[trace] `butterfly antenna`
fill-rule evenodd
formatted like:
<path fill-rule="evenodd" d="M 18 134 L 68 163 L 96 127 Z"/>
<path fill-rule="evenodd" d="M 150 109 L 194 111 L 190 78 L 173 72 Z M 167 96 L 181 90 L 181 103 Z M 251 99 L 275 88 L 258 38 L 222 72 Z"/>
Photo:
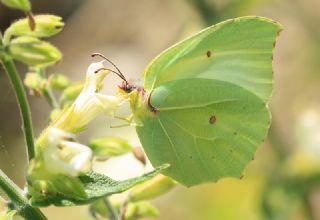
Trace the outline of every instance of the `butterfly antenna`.
<path fill-rule="evenodd" d="M 108 68 L 103 67 L 101 68 L 100 68 L 94 71 L 94 73 L 97 73 L 102 70 L 106 70 L 114 73 L 118 76 L 123 80 L 126 82 L 127 82 L 124 76 L 117 72 L 113 70 Z"/>
<path fill-rule="evenodd" d="M 106 70 L 108 70 L 116 74 L 117 75 L 126 82 L 127 85 L 128 83 L 128 81 L 126 79 L 124 75 L 116 65 L 110 60 L 105 56 L 103 54 L 99 53 L 94 53 L 90 56 L 94 57 L 98 56 L 102 58 L 108 62 L 114 67 L 116 68 L 117 72 L 107 68 L 102 68 L 98 69 L 98 71 L 97 72 L 103 69 Z"/>

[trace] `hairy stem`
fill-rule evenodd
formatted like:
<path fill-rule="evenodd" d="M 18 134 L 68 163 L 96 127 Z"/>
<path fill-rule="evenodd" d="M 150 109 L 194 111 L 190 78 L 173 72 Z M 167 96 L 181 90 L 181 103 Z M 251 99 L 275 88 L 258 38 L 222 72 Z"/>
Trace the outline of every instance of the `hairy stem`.
<path fill-rule="evenodd" d="M 45 220 L 47 219 L 41 211 L 37 208 L 32 207 L 28 202 L 28 200 L 24 195 L 22 190 L 10 179 L 6 175 L 1 169 L 0 171 L 0 187 L 7 195 L 10 199 L 18 213 L 27 220 Z"/>
<path fill-rule="evenodd" d="M 19 76 L 14 63 L 12 59 L 9 57 L 5 57 L 2 61 L 3 66 L 7 73 L 15 92 L 18 102 L 20 109 L 21 114 L 23 123 L 23 130 L 27 147 L 27 151 L 28 159 L 31 160 L 35 155 L 34 139 L 33 132 L 32 122 L 30 110 L 23 84 Z"/>

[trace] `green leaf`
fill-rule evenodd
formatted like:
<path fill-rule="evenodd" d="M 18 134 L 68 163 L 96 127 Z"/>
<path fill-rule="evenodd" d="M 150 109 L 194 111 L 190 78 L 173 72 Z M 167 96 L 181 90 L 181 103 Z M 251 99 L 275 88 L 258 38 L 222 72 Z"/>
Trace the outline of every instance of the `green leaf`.
<path fill-rule="evenodd" d="M 163 165 L 158 167 L 154 170 L 139 177 L 132 178 L 127 180 L 121 181 L 114 180 L 102 174 L 91 172 L 85 175 L 79 177 L 79 180 L 82 184 L 84 188 L 85 197 L 77 196 L 72 197 L 66 194 L 58 192 L 54 192 L 46 191 L 42 197 L 31 197 L 31 201 L 32 205 L 39 206 L 47 206 L 51 204 L 58 206 L 71 206 L 76 205 L 87 204 L 92 202 L 103 197 L 122 192 L 127 190 L 138 184 L 150 179 L 159 173 L 159 172 L 168 167 L 168 165 Z M 60 183 L 63 184 L 63 182 Z"/>
<path fill-rule="evenodd" d="M 210 79 L 193 78 L 169 81 L 154 89 L 149 100 L 153 109 L 148 108 L 141 119 L 143 126 L 137 126 L 137 132 L 141 142 L 151 162 L 155 166 L 168 162 L 172 166 L 163 173 L 185 185 L 190 186 L 210 181 L 216 181 L 225 176 L 241 177 L 244 168 L 251 161 L 258 146 L 263 142 L 270 124 L 270 115 L 265 102 L 247 90 L 228 82 Z"/>
<path fill-rule="evenodd" d="M 29 0 L 1 0 L 0 2 L 8 7 L 21 10 L 28 12 L 31 10 L 31 6 Z"/>
<path fill-rule="evenodd" d="M 198 78 L 215 79 L 232 83 L 244 88 L 252 92 L 265 101 L 269 100 L 272 92 L 272 68 L 273 50 L 276 37 L 281 30 L 280 24 L 266 18 L 249 16 L 229 20 L 207 28 L 193 36 L 167 49 L 152 61 L 145 71 L 144 76 L 144 87 L 148 92 L 166 82 L 184 78 Z"/>

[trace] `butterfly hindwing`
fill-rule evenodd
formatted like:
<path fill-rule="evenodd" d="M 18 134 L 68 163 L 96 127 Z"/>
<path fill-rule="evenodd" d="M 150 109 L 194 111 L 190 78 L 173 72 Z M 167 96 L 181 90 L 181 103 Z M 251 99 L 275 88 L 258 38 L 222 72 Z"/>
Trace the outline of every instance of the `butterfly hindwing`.
<path fill-rule="evenodd" d="M 153 113 L 141 118 L 143 126 L 137 126 L 137 132 L 144 148 L 153 165 L 157 166 L 168 162 L 172 166 L 164 172 L 186 186 L 190 186 L 209 181 L 215 181 L 224 176 L 240 177 L 244 168 L 252 158 L 258 146 L 263 142 L 270 123 L 270 117 L 269 112 L 264 102 L 254 94 L 236 85 L 219 80 L 195 78 L 196 79 L 183 79 L 166 82 L 154 89 L 150 98 L 150 104 L 156 109 Z"/>

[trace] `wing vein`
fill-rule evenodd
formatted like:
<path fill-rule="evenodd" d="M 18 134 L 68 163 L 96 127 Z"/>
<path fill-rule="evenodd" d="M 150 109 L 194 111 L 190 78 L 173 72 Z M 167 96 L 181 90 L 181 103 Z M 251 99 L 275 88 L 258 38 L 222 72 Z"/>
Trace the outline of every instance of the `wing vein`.
<path fill-rule="evenodd" d="M 216 104 L 230 102 L 239 101 L 242 99 L 223 99 L 225 100 L 213 101 L 209 102 L 195 105 L 183 106 L 167 107 L 162 108 L 158 108 L 158 110 L 163 111 L 177 110 L 184 109 L 196 108 L 207 107 L 210 105 Z"/>
<path fill-rule="evenodd" d="M 170 137 L 161 121 L 159 117 L 158 119 L 159 123 L 163 131 L 167 137 L 170 143 L 172 151 L 173 151 L 174 155 L 179 163 L 180 164 L 179 168 L 182 172 L 185 177 L 185 173 L 186 174 L 182 164 L 174 147 L 174 145 Z"/>

